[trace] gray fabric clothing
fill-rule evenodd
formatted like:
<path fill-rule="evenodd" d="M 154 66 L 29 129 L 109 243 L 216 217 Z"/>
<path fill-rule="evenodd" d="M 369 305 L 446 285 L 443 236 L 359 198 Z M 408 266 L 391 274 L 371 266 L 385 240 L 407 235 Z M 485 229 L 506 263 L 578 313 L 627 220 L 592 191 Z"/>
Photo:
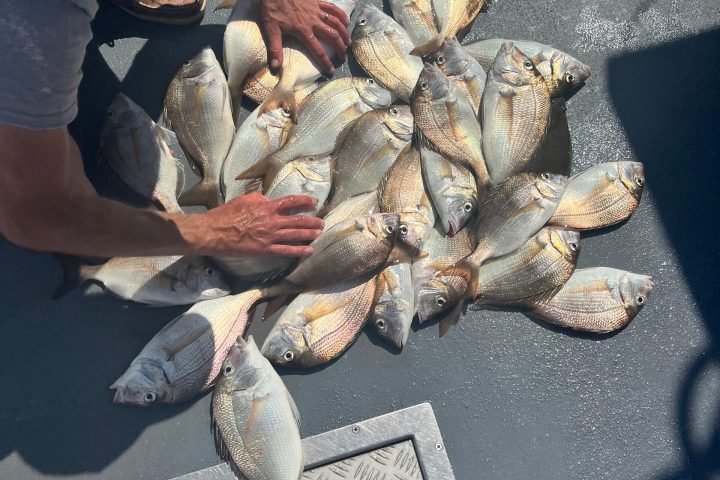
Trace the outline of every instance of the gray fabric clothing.
<path fill-rule="evenodd" d="M 90 23 L 98 9 L 97 0 L 3 0 L 3 13 L 0 17 L 0 123 L 34 129 L 46 129 L 67 126 L 77 115 L 77 92 L 82 76 L 81 69 L 87 45 L 92 37 Z"/>

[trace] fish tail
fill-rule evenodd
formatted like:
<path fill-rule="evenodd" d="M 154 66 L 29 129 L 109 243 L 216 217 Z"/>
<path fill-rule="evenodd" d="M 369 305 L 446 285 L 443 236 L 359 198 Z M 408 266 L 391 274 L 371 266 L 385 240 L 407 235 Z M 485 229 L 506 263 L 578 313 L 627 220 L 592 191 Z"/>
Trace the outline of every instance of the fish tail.
<path fill-rule="evenodd" d="M 297 107 L 295 93 L 291 86 L 284 85 L 282 79 L 273 89 L 260 107 L 259 116 L 277 109 L 282 109 L 288 113 L 293 123 L 297 124 Z"/>
<path fill-rule="evenodd" d="M 53 295 L 53 299 L 58 299 L 64 296 L 85 281 L 91 279 L 99 267 L 84 264 L 80 258 L 72 256 L 59 254 L 57 255 L 62 271 L 62 278 Z"/>
<path fill-rule="evenodd" d="M 199 183 L 188 190 L 182 193 L 178 199 L 178 204 L 186 206 L 191 205 L 204 205 L 209 209 L 219 206 L 221 197 L 219 182 L 206 181 L 204 180 Z"/>
<path fill-rule="evenodd" d="M 412 55 L 422 57 L 428 56 L 440 50 L 441 47 L 445 39 L 445 35 L 442 34 L 438 35 L 428 42 L 422 45 L 416 47 L 409 53 Z"/>

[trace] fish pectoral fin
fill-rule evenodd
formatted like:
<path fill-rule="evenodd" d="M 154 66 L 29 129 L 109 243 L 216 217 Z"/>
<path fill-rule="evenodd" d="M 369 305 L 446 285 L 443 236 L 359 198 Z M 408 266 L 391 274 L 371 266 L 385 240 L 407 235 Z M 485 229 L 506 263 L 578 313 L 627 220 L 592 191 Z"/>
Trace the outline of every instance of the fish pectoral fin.
<path fill-rule="evenodd" d="M 390 272 L 384 271 L 382 274 L 383 279 L 391 292 L 402 288 L 396 276 Z"/>
<path fill-rule="evenodd" d="M 462 122 L 460 108 L 457 98 L 449 98 L 446 102 L 446 107 L 450 125 L 454 137 L 458 140 L 464 140 L 468 138 L 468 136 L 464 130 L 460 127 Z"/>
<path fill-rule="evenodd" d="M 246 443 L 251 443 L 246 439 L 252 438 L 256 424 L 258 423 L 262 415 L 262 413 L 267 401 L 268 393 L 262 392 L 255 392 L 251 401 L 251 407 L 243 437 Z"/>
<path fill-rule="evenodd" d="M 442 337 L 445 335 L 450 328 L 458 323 L 463 309 L 463 302 L 461 301 L 450 310 L 449 310 L 447 314 L 440 319 L 439 326 L 439 336 Z"/>
<path fill-rule="evenodd" d="M 334 302 L 329 299 L 331 298 L 323 298 L 314 303 L 314 304 L 302 312 L 302 316 L 306 319 L 306 323 L 309 324 L 321 318 L 331 314 L 340 308 L 342 308 L 344 304 L 339 302 Z"/>
<path fill-rule="evenodd" d="M 316 182 L 321 182 L 325 181 L 324 177 L 311 169 L 306 165 L 302 163 L 296 167 L 297 170 L 305 179 Z"/>
<path fill-rule="evenodd" d="M 511 98 L 515 96 L 516 94 L 514 89 L 513 88 L 503 84 L 499 84 L 501 85 L 498 85 L 498 91 L 502 98 Z"/>

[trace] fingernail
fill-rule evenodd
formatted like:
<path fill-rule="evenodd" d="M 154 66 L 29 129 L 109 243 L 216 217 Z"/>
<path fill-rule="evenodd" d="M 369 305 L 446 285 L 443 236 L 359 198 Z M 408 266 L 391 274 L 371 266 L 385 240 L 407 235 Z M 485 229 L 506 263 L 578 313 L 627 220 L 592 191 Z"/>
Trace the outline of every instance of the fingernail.
<path fill-rule="evenodd" d="M 271 69 L 278 69 L 280 66 L 280 62 L 277 60 L 279 59 L 272 59 L 270 63 L 270 64 Z"/>

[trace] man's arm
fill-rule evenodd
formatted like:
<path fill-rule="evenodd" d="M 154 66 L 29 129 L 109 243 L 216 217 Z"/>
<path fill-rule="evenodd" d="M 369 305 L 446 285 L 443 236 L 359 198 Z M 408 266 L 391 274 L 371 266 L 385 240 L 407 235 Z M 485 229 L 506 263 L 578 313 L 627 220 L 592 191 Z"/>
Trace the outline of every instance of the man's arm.
<path fill-rule="evenodd" d="M 34 130 L 0 124 L 0 232 L 11 242 L 31 249 L 81 255 L 114 256 L 181 254 L 236 255 L 282 255 L 297 256 L 310 255 L 312 247 L 294 244 L 313 240 L 321 233 L 322 220 L 308 216 L 286 215 L 291 211 L 308 210 L 314 207 L 314 198 L 303 196 L 292 196 L 271 201 L 259 194 L 242 196 L 205 214 L 174 215 L 134 208 L 100 197 L 85 176 L 79 150 L 65 128 Z"/>

